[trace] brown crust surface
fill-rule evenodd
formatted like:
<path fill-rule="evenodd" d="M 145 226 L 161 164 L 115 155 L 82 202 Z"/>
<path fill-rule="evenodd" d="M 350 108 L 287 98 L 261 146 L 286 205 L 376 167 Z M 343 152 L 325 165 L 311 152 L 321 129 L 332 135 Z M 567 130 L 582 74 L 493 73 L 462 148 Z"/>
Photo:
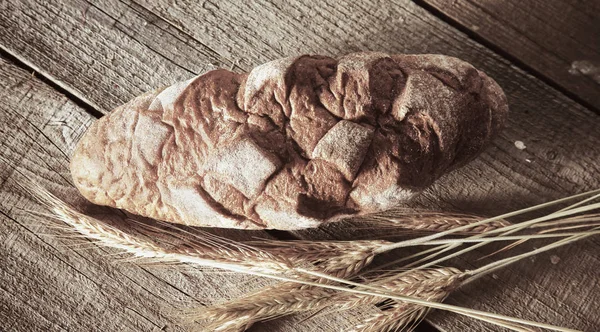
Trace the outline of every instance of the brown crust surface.
<path fill-rule="evenodd" d="M 121 208 L 137 214 L 177 223 L 214 227 L 295 229 L 311 227 L 349 215 L 384 210 L 399 204 L 425 188 L 445 173 L 475 158 L 499 130 L 507 115 L 508 105 L 502 89 L 489 77 L 462 60 L 440 55 L 389 55 L 378 53 L 353 53 L 337 59 L 320 56 L 302 56 L 277 60 L 257 67 L 248 74 L 238 74 L 225 70 L 215 70 L 182 83 L 138 97 L 96 122 L 82 138 L 72 158 L 71 169 L 75 183 L 83 195 L 94 203 Z"/>

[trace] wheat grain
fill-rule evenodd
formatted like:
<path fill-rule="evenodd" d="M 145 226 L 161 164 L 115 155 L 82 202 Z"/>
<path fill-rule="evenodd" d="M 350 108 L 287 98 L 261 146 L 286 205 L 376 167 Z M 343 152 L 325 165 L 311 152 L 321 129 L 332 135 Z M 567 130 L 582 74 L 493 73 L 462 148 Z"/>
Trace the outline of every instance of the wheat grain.
<path fill-rule="evenodd" d="M 254 323 L 300 312 L 317 311 L 333 306 L 339 310 L 346 310 L 365 305 L 372 305 L 382 301 L 382 298 L 378 296 L 360 295 L 334 291 L 317 287 L 300 287 L 292 283 L 281 283 L 247 296 L 221 304 L 201 309 L 190 315 L 195 320 L 204 320 L 210 322 L 206 329 L 221 331 L 237 330 L 250 327 Z M 370 285 L 380 287 L 394 293 L 421 298 L 427 297 L 431 292 L 444 290 L 450 293 L 450 285 L 457 285 L 462 276 L 461 271 L 453 268 L 441 268 L 428 270 L 418 270 L 369 282 Z"/>
<path fill-rule="evenodd" d="M 161 261 L 191 263 L 246 273 L 341 292 L 347 296 L 351 293 L 356 297 L 364 296 L 376 298 L 388 297 L 396 301 L 401 301 L 417 307 L 437 308 L 451 311 L 479 319 L 496 320 L 505 325 L 515 323 L 566 331 L 571 330 L 540 323 L 444 304 L 392 292 L 386 293 L 386 288 L 381 285 L 363 285 L 313 270 L 309 270 L 284 257 L 265 250 L 259 249 L 212 235 L 199 236 L 194 241 L 168 249 L 153 242 L 134 237 L 94 218 L 76 211 L 37 185 L 31 188 L 30 192 L 53 211 L 60 220 L 68 224 L 80 233 L 105 245 L 121 249 L 138 257 L 146 257 Z M 440 233 L 398 243 L 380 242 L 376 250 L 373 242 L 359 247 L 355 253 L 339 260 L 330 266 L 347 265 L 349 261 L 359 262 L 345 271 L 341 271 L 340 276 L 359 269 L 375 255 L 382 252 L 410 245 L 419 245 L 438 238 L 507 217 L 564 201 L 564 199 L 519 211 L 461 226 Z M 575 208 L 525 222 L 518 226 L 508 226 L 490 231 L 490 234 L 506 229 L 518 230 L 543 221 L 561 218 L 599 208 L 600 203 Z M 559 241 L 543 250 L 548 250 L 554 247 L 578 240 L 592 234 L 588 232 Z M 492 270 L 513 262 L 505 259 L 487 270 Z M 354 289 L 331 284 L 333 281 L 358 287 Z M 228 327 L 242 326 L 234 320 L 229 322 Z M 313 280 L 299 278 L 301 274 L 311 275 Z M 282 275 L 293 271 L 292 278 Z M 479 269 L 470 275 L 474 276 L 483 270 Z M 322 282 L 313 278 L 323 278 L 327 283 Z M 543 252 L 541 248 L 530 253 Z M 522 255 L 515 258 L 527 257 Z M 581 196 L 576 195 L 568 199 Z"/>
<path fill-rule="evenodd" d="M 253 246 L 272 253 L 278 255 L 285 257 L 299 264 L 304 264 L 313 267 L 317 270 L 324 272 L 336 277 L 345 278 L 354 275 L 371 263 L 375 255 L 375 250 L 385 244 L 389 244 L 392 242 L 377 240 L 347 241 L 288 241 L 267 240 L 252 242 Z"/>
<path fill-rule="evenodd" d="M 401 274 L 400 278 L 396 279 L 389 279 L 378 283 L 379 286 L 395 293 L 421 298 L 430 301 L 441 302 L 454 290 L 460 285 L 460 282 L 467 276 L 459 270 L 452 268 L 438 268 L 440 269 L 422 270 L 417 270 Z M 354 327 L 353 331 L 369 332 L 372 331 L 395 331 L 401 328 L 412 326 L 409 324 L 414 324 L 428 313 L 429 308 L 403 302 L 395 302 L 386 304 L 385 309 L 381 312 L 368 317 L 360 324 Z"/>
<path fill-rule="evenodd" d="M 402 228 L 416 231 L 439 232 L 445 231 L 473 224 L 475 225 L 470 228 L 465 228 L 458 233 L 463 234 L 476 234 L 483 233 L 510 225 L 508 221 L 502 219 L 483 224 L 476 224 L 486 218 L 469 214 L 407 209 L 393 209 L 384 212 L 358 217 L 357 220 L 364 221 L 379 229 Z"/>
<path fill-rule="evenodd" d="M 207 233 L 197 233 L 195 239 L 169 248 L 127 233 L 100 220 L 77 211 L 44 189 L 38 186 L 33 188 L 35 197 L 55 214 L 46 216 L 55 218 L 70 226 L 78 232 L 89 239 L 96 240 L 98 244 L 119 249 L 136 257 L 153 259 L 154 261 L 169 262 L 194 263 L 210 267 L 232 267 L 271 273 L 284 273 L 292 269 L 289 261 L 279 256 Z"/>

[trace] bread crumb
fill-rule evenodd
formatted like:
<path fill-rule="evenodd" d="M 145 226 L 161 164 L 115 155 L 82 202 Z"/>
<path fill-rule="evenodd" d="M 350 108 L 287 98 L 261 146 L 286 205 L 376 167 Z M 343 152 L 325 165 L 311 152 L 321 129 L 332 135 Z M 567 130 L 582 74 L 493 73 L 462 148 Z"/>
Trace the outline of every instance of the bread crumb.
<path fill-rule="evenodd" d="M 585 60 L 576 61 L 572 62 L 571 66 L 568 71 L 571 75 L 582 75 L 587 76 L 592 79 L 596 82 L 600 84 L 600 64 L 596 61 Z"/>
<path fill-rule="evenodd" d="M 519 150 L 523 150 L 527 148 L 526 147 L 524 143 L 524 142 L 518 140 L 514 142 L 515 147 L 519 149 Z"/>
<path fill-rule="evenodd" d="M 550 258 L 551 263 L 554 265 L 558 264 L 561 260 L 557 255 L 552 255 Z"/>

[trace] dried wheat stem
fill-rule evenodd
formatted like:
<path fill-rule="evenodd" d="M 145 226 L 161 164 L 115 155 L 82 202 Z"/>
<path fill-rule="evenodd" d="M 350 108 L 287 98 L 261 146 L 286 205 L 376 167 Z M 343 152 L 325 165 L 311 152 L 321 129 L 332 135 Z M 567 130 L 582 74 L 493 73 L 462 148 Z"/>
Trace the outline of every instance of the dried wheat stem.
<path fill-rule="evenodd" d="M 350 332 L 369 332 L 402 331 L 411 326 L 411 324 L 416 325 L 420 319 L 426 316 L 430 309 L 415 305 L 403 303 L 399 303 L 388 309 L 379 313 L 373 315 L 366 318 L 359 324 L 354 327 Z M 444 299 L 439 299 L 440 301 Z"/>
<path fill-rule="evenodd" d="M 247 328 L 255 322 L 300 312 L 320 310 L 334 306 L 339 310 L 345 310 L 363 305 L 371 305 L 382 301 L 382 297 L 369 295 L 360 295 L 334 291 L 316 287 L 309 287 L 299 288 L 291 283 L 283 283 L 270 288 L 233 301 L 203 309 L 196 313 L 194 319 L 212 322 L 205 329 L 224 331 L 233 328 L 238 329 Z M 429 270 L 420 270 L 397 277 L 392 276 L 381 280 L 371 282 L 372 285 L 399 294 L 421 298 L 421 293 L 429 292 L 433 289 L 446 289 L 451 292 L 450 286 L 460 280 L 462 274 L 459 270 L 451 268 L 441 268 Z M 236 322 L 235 326 L 230 322 Z"/>
<path fill-rule="evenodd" d="M 235 328 L 249 327 L 255 322 L 315 308 L 317 303 L 321 303 L 332 293 L 325 289 L 316 289 L 291 283 L 282 283 L 235 301 L 222 305 L 203 309 L 191 316 L 196 319 L 207 319 L 214 322 L 210 327 L 224 326 L 226 322 L 236 321 Z M 292 246 L 290 242 L 265 240 L 252 242 L 255 246 L 287 258 L 293 261 L 302 261 L 307 262 L 331 276 L 339 278 L 345 278 L 353 276 L 371 262 L 375 255 L 374 250 L 391 242 L 370 240 L 356 241 L 294 241 Z M 327 279 L 321 278 L 317 282 L 328 282 Z M 229 329 L 235 326 L 229 323 Z"/>
<path fill-rule="evenodd" d="M 430 301 L 440 302 L 444 299 L 455 289 L 459 286 L 461 281 L 464 277 L 464 273 L 457 269 L 453 268 L 438 268 L 440 269 L 422 270 L 418 270 L 410 271 L 391 278 L 387 278 L 376 283 L 375 284 L 396 294 L 400 294 L 424 299 Z M 394 302 L 386 305 L 386 310 L 366 318 L 363 322 L 354 328 L 354 331 L 393 331 L 406 326 L 425 316 L 429 309 L 422 306 L 401 302 Z M 358 300 L 362 304 L 373 304 L 372 300 L 380 300 L 367 297 L 365 302 Z"/>
<path fill-rule="evenodd" d="M 203 320 L 211 323 L 203 328 L 207 330 L 224 331 L 228 331 L 233 326 L 230 322 L 235 321 L 235 329 L 246 329 L 256 322 L 275 318 L 300 312 L 308 311 L 327 306 L 330 298 L 336 291 L 325 289 L 318 287 L 306 287 L 298 288 L 298 285 L 294 283 L 282 283 L 251 295 L 225 303 L 197 310 L 190 316 L 194 321 Z"/>
<path fill-rule="evenodd" d="M 279 256 L 285 257 L 295 262 L 302 263 L 317 270 L 339 278 L 344 278 L 355 275 L 366 266 L 370 264 L 375 256 L 375 250 L 381 246 L 392 242 L 377 240 L 347 241 L 285 241 L 267 240 L 253 243 L 256 247 Z"/>
<path fill-rule="evenodd" d="M 587 193 L 592 194 L 594 195 L 592 196 L 563 208 L 558 211 L 559 212 L 570 210 L 600 198 L 600 192 L 599 190 L 595 190 Z"/>
<path fill-rule="evenodd" d="M 501 236 L 509 235 L 542 222 L 549 220 L 561 219 L 565 217 L 598 209 L 600 208 L 600 203 L 597 203 L 579 207 L 579 204 L 571 205 L 575 208 L 567 210 L 563 209 L 545 216 L 537 218 L 517 224 L 505 227 L 506 228 L 491 231 L 487 233 L 472 236 L 466 239 L 475 239 L 490 235 L 494 238 L 499 236 L 493 234 L 500 233 Z M 471 246 L 441 258 L 419 266 L 419 268 L 425 268 L 436 265 L 452 258 L 456 257 L 485 245 L 487 242 L 482 242 Z M 399 242 L 394 244 L 382 247 L 380 250 L 393 249 L 399 246 Z M 459 244 L 449 244 L 445 250 L 449 250 L 458 247 Z M 520 240 L 504 248 L 508 248 L 518 245 L 523 240 Z M 585 233 L 588 236 L 595 234 L 592 232 L 591 234 Z"/>
<path fill-rule="evenodd" d="M 456 289 L 461 286 L 463 282 L 470 274 L 453 268 L 441 268 L 443 269 L 423 270 L 414 270 L 409 273 L 399 275 L 400 278 L 416 279 L 411 282 L 390 285 L 389 290 L 394 293 L 421 298 L 428 301 L 441 302 Z M 417 325 L 420 320 L 425 317 L 431 309 L 424 306 L 398 301 L 392 303 L 388 303 L 380 312 L 367 317 L 351 331 L 356 332 L 373 332 L 406 330 L 411 331 L 413 327 Z M 533 331 L 519 324 L 509 323 L 503 320 L 481 317 L 478 319 L 490 322 L 499 326 L 510 328 L 517 331 Z M 423 272 L 426 275 L 419 275 L 419 271 Z"/>
<path fill-rule="evenodd" d="M 98 220 L 75 211 L 39 186 L 33 188 L 32 194 L 47 205 L 65 222 L 82 234 L 140 257 L 145 257 L 196 264 L 256 275 L 283 281 L 295 282 L 309 286 L 320 287 L 326 289 L 363 295 L 387 298 L 430 308 L 443 309 L 479 319 L 493 319 L 563 331 L 575 331 L 570 329 L 560 328 L 547 324 L 539 323 L 506 316 L 429 301 L 413 297 L 391 293 L 384 288 L 359 284 L 323 273 L 296 266 L 287 259 L 254 248 L 216 237 L 210 239 L 206 239 L 208 248 L 215 246 L 226 250 L 238 251 L 240 259 L 230 262 L 201 251 L 183 247 L 183 250 L 170 251 L 151 242 L 132 237 L 125 233 Z M 584 194 L 544 204 L 478 222 L 473 225 L 462 226 L 451 230 L 413 240 L 397 243 L 398 247 L 412 243 L 419 244 L 481 224 L 486 223 L 554 204 L 581 196 Z M 600 207 L 600 203 L 553 214 L 551 218 L 540 218 L 527 222 L 528 226 L 538 221 L 544 221 L 583 212 Z M 291 271 L 297 276 L 304 274 L 314 277 L 357 287 L 356 289 L 291 277 L 282 274 Z M 394 249 L 385 245 L 380 248 L 381 252 Z M 380 250 L 374 250 L 374 254 L 379 254 Z"/>
<path fill-rule="evenodd" d="M 234 331 L 247 329 L 256 322 L 310 310 L 325 306 L 335 291 L 318 287 L 314 287 L 287 282 L 283 282 L 246 296 L 220 305 L 194 310 L 189 313 L 188 318 L 192 320 L 204 320 L 212 322 L 205 329 Z M 276 249 L 277 254 L 290 258 L 295 261 L 305 260 L 321 271 L 339 278 L 347 278 L 356 275 L 362 268 L 371 263 L 374 256 L 372 250 L 378 241 L 334 242 L 320 242 L 298 241 L 295 246 L 284 245 L 278 241 L 268 241 L 259 243 L 266 249 Z M 328 279 L 318 278 L 314 281 L 321 283 L 329 283 Z"/>
<path fill-rule="evenodd" d="M 419 270 L 412 270 L 402 273 L 392 275 L 375 281 L 367 282 L 366 285 L 377 287 L 393 293 L 423 299 L 431 292 L 443 291 L 449 293 L 458 287 L 467 274 L 455 268 L 447 267 L 442 268 Z M 364 304 L 373 304 L 381 301 L 381 298 L 370 296 L 364 296 L 356 294 L 341 293 L 334 299 L 342 302 L 346 302 L 349 307 L 353 307 Z"/>
<path fill-rule="evenodd" d="M 388 298 L 434 309 L 440 309 L 460 314 L 465 316 L 487 321 L 496 320 L 513 323 L 565 332 L 580 332 L 580 331 L 572 329 L 555 326 L 548 324 L 521 319 L 513 317 L 456 306 L 452 305 L 444 304 L 396 294 L 385 290 L 380 287 L 356 283 L 351 281 L 333 277 L 325 274 L 313 271 L 303 271 L 301 268 L 296 270 L 315 276 L 321 277 L 344 284 L 357 287 L 353 289 L 351 288 L 327 284 L 322 284 L 301 280 L 294 280 L 279 276 L 270 276 L 271 278 L 286 281 L 292 281 L 307 285 L 315 286 L 357 294 L 377 296 L 384 298 Z"/>
<path fill-rule="evenodd" d="M 430 211 L 399 209 L 395 209 L 380 213 L 361 217 L 362 220 L 368 221 L 380 228 L 384 228 L 390 226 L 408 229 L 435 232 L 440 232 L 463 227 L 463 229 L 460 233 L 474 234 L 482 233 L 501 228 L 510 225 L 509 221 L 501 220 L 496 220 L 483 224 L 475 224 L 485 219 L 479 216 L 467 214 L 453 213 Z M 465 227 L 470 225 L 473 227 Z"/>
<path fill-rule="evenodd" d="M 206 243 L 202 243 L 198 240 L 189 242 L 185 244 L 169 248 L 157 244 L 131 235 L 88 215 L 78 212 L 44 189 L 36 188 L 37 190 L 35 194 L 41 202 L 54 212 L 56 218 L 70 226 L 79 233 L 92 240 L 98 240 L 99 244 L 119 249 L 138 257 L 173 262 L 193 263 L 209 267 L 236 269 L 247 269 L 251 271 L 270 273 L 280 273 L 287 272 L 292 268 L 289 261 L 270 253 L 246 246 L 236 244 L 232 241 L 225 241 L 215 236 L 205 238 Z"/>
<path fill-rule="evenodd" d="M 472 277 L 464 282 L 470 282 L 503 267 L 521 260 L 543 252 L 545 252 L 573 242 L 578 241 L 591 236 L 597 234 L 600 229 L 600 227 L 595 227 L 592 231 L 585 233 L 574 235 L 528 252 L 518 255 L 500 260 L 471 271 L 468 273 Z"/>
<path fill-rule="evenodd" d="M 600 193 L 600 189 L 588 192 L 541 204 L 531 207 L 515 211 L 494 217 L 485 219 L 471 224 L 458 227 L 430 235 L 404 241 L 394 243 L 394 245 L 382 246 L 378 252 L 385 252 L 394 249 L 408 246 L 417 245 L 452 234 L 457 234 L 468 229 L 482 225 L 488 224 L 514 216 L 555 205 L 578 198 Z M 600 208 L 600 203 L 596 203 L 567 210 L 563 210 L 538 218 L 534 219 L 515 225 L 511 225 L 488 231 L 488 235 L 507 231 L 508 230 L 521 230 L 532 225 L 540 222 L 564 217 L 581 213 Z"/>

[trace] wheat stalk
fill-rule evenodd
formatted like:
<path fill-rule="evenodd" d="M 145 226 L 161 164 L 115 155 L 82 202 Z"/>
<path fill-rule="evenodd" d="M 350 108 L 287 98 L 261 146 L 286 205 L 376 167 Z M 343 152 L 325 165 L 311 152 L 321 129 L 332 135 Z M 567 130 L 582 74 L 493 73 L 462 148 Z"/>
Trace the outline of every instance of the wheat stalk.
<path fill-rule="evenodd" d="M 372 332 L 395 331 L 403 330 L 404 331 L 412 331 L 413 327 L 417 325 L 418 321 L 425 317 L 429 312 L 428 308 L 404 303 L 399 303 L 390 308 L 385 311 L 373 315 L 364 319 L 363 322 L 357 325 L 350 331 L 353 332 Z M 433 300 L 443 300 L 443 298 L 432 297 Z"/>
<path fill-rule="evenodd" d="M 157 260 L 163 262 L 171 262 L 192 263 L 210 267 L 271 273 L 286 273 L 292 269 L 292 263 L 288 260 L 265 251 L 221 238 L 206 232 L 197 232 L 195 240 L 189 240 L 185 243 L 167 248 L 163 245 L 128 234 L 95 218 L 79 212 L 74 209 L 43 188 L 36 186 L 33 194 L 44 205 L 55 214 L 44 216 L 58 219 L 71 227 L 82 235 L 92 240 L 96 240 L 98 244 L 119 249 L 136 257 Z"/>
<path fill-rule="evenodd" d="M 190 320 L 205 320 L 213 322 L 205 328 L 217 331 L 225 330 L 237 331 L 246 329 L 256 322 L 292 314 L 303 311 L 315 310 L 318 304 L 326 303 L 331 294 L 330 290 L 317 287 L 308 287 L 294 283 L 280 283 L 244 297 L 221 305 L 188 311 L 186 316 Z M 375 256 L 374 251 L 381 246 L 391 242 L 375 240 L 351 241 L 294 241 L 291 246 L 289 241 L 262 240 L 253 242 L 255 246 L 268 251 L 273 251 L 277 254 L 295 261 L 304 260 L 329 275 L 341 278 L 346 278 L 354 276 L 366 266 L 370 264 Z M 320 278 L 317 282 L 326 283 L 328 279 Z"/>
<path fill-rule="evenodd" d="M 378 278 L 374 280 L 368 280 L 365 285 L 377 287 L 396 294 L 430 300 L 430 293 L 442 292 L 448 294 L 459 286 L 461 281 L 470 275 L 457 269 L 449 267 L 440 267 L 442 268 L 419 270 L 411 270 L 404 273 L 391 274 L 384 278 Z M 379 297 L 367 296 L 348 293 L 340 293 L 332 300 L 339 308 L 346 309 L 353 308 L 361 305 L 376 304 L 383 300 Z M 431 300 L 437 302 L 439 300 Z"/>
<path fill-rule="evenodd" d="M 316 270 L 324 272 L 336 277 L 343 278 L 353 276 L 371 263 L 376 254 L 374 253 L 380 246 L 392 243 L 387 241 L 375 240 L 345 241 L 292 241 L 263 240 L 250 242 L 253 246 L 265 251 L 299 262 L 303 262 L 315 267 Z"/>
<path fill-rule="evenodd" d="M 314 310 L 321 303 L 326 303 L 332 291 L 326 289 L 310 287 L 293 283 L 280 283 L 244 297 L 221 305 L 188 311 L 187 318 L 191 320 L 207 320 L 212 322 L 206 329 L 238 331 L 246 329 L 256 322 L 283 316 L 303 311 Z M 347 241 L 291 241 L 261 240 L 250 243 L 255 246 L 295 261 L 305 261 L 332 276 L 340 278 L 346 278 L 354 276 L 366 266 L 370 264 L 375 256 L 375 250 L 392 242 L 377 240 Z M 425 225 L 430 219 L 437 225 L 443 225 L 445 230 L 480 221 L 479 217 L 464 215 L 452 215 L 448 218 L 444 219 L 441 213 L 427 213 L 421 210 L 419 215 L 411 219 L 414 225 L 420 224 Z M 484 231 L 506 226 L 508 222 L 498 222 L 486 227 L 482 226 L 475 228 L 471 231 Z M 459 222 L 458 217 L 465 217 L 465 222 Z M 320 278 L 319 282 L 327 282 L 327 279 Z M 402 220 L 397 216 L 396 221 Z M 435 229 L 441 229 L 436 225 Z"/>
<path fill-rule="evenodd" d="M 154 243 L 135 238 L 102 223 L 101 221 L 77 212 L 40 187 L 33 187 L 32 194 L 46 204 L 63 221 L 85 236 L 101 241 L 105 244 L 118 248 L 137 256 L 154 258 L 169 261 L 177 261 L 196 264 L 250 274 L 332 290 L 391 299 L 425 307 L 443 309 L 479 319 L 498 320 L 505 324 L 509 322 L 547 328 L 562 331 L 574 331 L 545 324 L 444 304 L 392 293 L 382 287 L 360 284 L 299 266 L 284 258 L 265 251 L 214 236 L 205 236 L 203 244 L 209 248 L 214 246 L 232 253 L 228 256 L 211 255 L 199 250 L 192 245 L 181 247 L 177 249 L 166 249 Z M 582 194 L 548 203 L 481 221 L 417 239 L 383 245 L 372 253 L 376 254 L 409 245 L 420 245 L 447 235 L 504 218 L 555 204 L 584 195 Z M 541 222 L 571 215 L 600 207 L 600 204 L 592 204 L 581 208 L 576 208 L 549 216 L 528 221 L 520 229 Z M 353 289 L 332 284 L 298 278 L 300 274 L 358 287 Z M 294 277 L 288 277 L 282 274 L 292 271 Z M 502 230 L 509 228 L 515 230 L 518 226 L 504 226 Z M 574 241 L 584 237 L 569 237 L 569 241 Z M 500 231 L 497 229 L 489 233 Z M 226 261 L 227 257 L 233 261 Z"/>
<path fill-rule="evenodd" d="M 436 232 L 448 231 L 457 228 L 462 227 L 461 234 L 478 234 L 501 228 L 511 224 L 505 220 L 495 220 L 485 224 L 473 225 L 485 219 L 484 217 L 469 214 L 442 212 L 421 210 L 409 209 L 392 209 L 379 213 L 366 215 L 356 218 L 357 221 L 366 222 L 379 229 L 401 228 L 419 231 Z M 470 225 L 473 227 L 465 227 Z"/>
<path fill-rule="evenodd" d="M 577 241 L 597 233 L 589 232 L 571 236 L 526 253 L 500 260 L 474 270 L 460 273 L 455 280 L 451 281 L 452 284 L 444 288 L 441 282 L 431 288 L 419 292 L 419 297 L 422 297 L 429 301 L 443 301 L 451 291 L 455 289 L 480 278 L 492 272 L 521 260 L 546 251 Z M 392 305 L 392 308 L 380 313 L 375 314 L 370 317 L 366 318 L 364 322 L 356 327 L 353 331 L 359 331 L 363 332 L 372 331 L 395 331 L 401 328 L 410 326 L 410 323 L 423 317 L 431 310 L 431 308 L 410 303 L 401 302 L 397 305 Z M 478 317 L 478 318 L 500 326 L 508 328 L 516 331 L 530 332 L 535 330 L 533 330 L 524 326 L 519 322 L 509 320 L 507 321 L 499 317 Z M 412 274 L 417 270 L 411 270 L 407 273 Z M 600 227 L 594 227 L 593 230 L 598 230 Z M 435 286 L 441 286 L 443 287 L 437 288 Z"/>
<path fill-rule="evenodd" d="M 339 310 L 345 310 L 366 305 L 372 305 L 382 301 L 381 297 L 370 295 L 360 295 L 315 287 L 300 287 L 289 282 L 276 287 L 218 305 L 205 308 L 194 314 L 194 320 L 205 320 L 211 323 L 204 329 L 218 331 L 235 331 L 247 329 L 255 322 L 270 319 L 301 312 L 321 310 L 333 306 Z M 369 282 L 367 283 L 396 293 L 430 300 L 430 293 L 444 290 L 449 293 L 453 285 L 457 285 L 463 275 L 459 270 L 452 268 L 441 268 L 428 270 L 416 270 L 406 274 L 388 277 L 384 279 Z M 277 297 L 272 294 L 273 290 L 277 291 Z"/>
<path fill-rule="evenodd" d="M 387 279 L 378 283 L 382 287 L 392 292 L 420 298 L 430 301 L 441 302 L 453 291 L 461 285 L 461 281 L 467 277 L 467 274 L 455 268 L 437 268 L 439 269 L 419 270 L 412 270 Z M 365 318 L 363 322 L 354 327 L 353 331 L 360 332 L 375 331 L 395 331 L 415 324 L 429 312 L 430 308 L 403 302 L 387 303 L 382 311 Z"/>
<path fill-rule="evenodd" d="M 196 310 L 189 316 L 195 321 L 206 321 L 210 324 L 203 326 L 206 330 L 223 331 L 234 331 L 247 329 L 254 323 L 300 312 L 308 311 L 327 306 L 330 302 L 330 297 L 337 291 L 315 287 L 300 287 L 295 283 L 282 283 L 254 294 L 222 304 Z M 276 296 L 270 292 L 277 292 Z"/>
<path fill-rule="evenodd" d="M 193 320 L 206 320 L 214 322 L 205 328 L 219 331 L 224 329 L 233 331 L 246 329 L 256 322 L 283 316 L 303 311 L 313 310 L 317 307 L 316 303 L 325 303 L 331 292 L 327 289 L 308 287 L 294 283 L 280 283 L 258 292 L 222 305 L 189 311 L 186 318 Z M 346 278 L 354 276 L 366 266 L 370 264 L 375 256 L 375 250 L 392 242 L 377 240 L 347 241 L 290 241 L 263 240 L 251 242 L 254 246 L 287 258 L 293 261 L 303 261 L 309 263 L 329 275 L 341 278 Z M 445 229 L 461 226 L 482 219 L 473 217 L 462 223 L 447 223 Z M 499 227 L 504 227 L 507 223 L 498 223 L 487 227 L 474 228 L 478 230 L 495 229 Z M 440 214 L 436 213 L 426 217 L 421 214 L 420 218 L 421 222 L 429 217 L 434 216 L 441 221 Z M 320 278 L 318 282 L 327 282 L 327 279 Z M 458 217 L 454 215 L 450 220 Z"/>
<path fill-rule="evenodd" d="M 309 311 L 328 303 L 331 296 L 335 292 L 325 288 L 308 286 L 292 282 L 283 282 L 266 288 L 260 291 L 226 303 L 210 307 L 190 310 L 185 315 L 187 319 L 192 321 L 205 320 L 211 322 L 205 329 L 219 331 L 243 331 L 256 322 L 267 320 L 304 311 Z M 333 276 L 340 278 L 347 278 L 355 275 L 366 266 L 370 264 L 374 258 L 373 249 L 387 241 L 326 242 L 294 241 L 294 245 L 280 241 L 264 240 L 254 242 L 259 248 L 269 251 L 275 251 L 277 254 L 295 261 L 303 261 L 309 263 L 316 269 Z M 318 278 L 314 281 L 325 283 L 330 282 L 323 278 Z"/>

